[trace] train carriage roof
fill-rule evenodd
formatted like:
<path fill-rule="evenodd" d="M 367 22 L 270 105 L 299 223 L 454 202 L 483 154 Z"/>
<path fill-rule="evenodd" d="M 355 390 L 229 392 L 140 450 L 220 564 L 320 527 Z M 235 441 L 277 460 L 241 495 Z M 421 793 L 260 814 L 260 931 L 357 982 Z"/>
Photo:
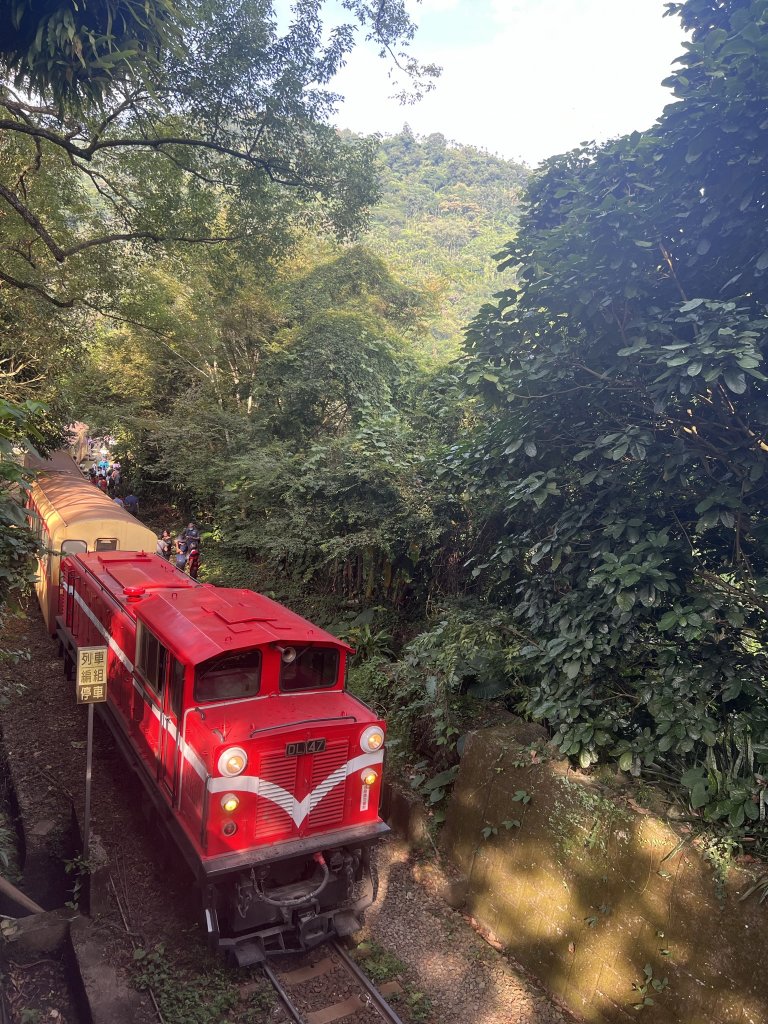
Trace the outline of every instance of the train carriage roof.
<path fill-rule="evenodd" d="M 88 521 L 108 520 L 119 522 L 138 529 L 146 535 L 145 542 L 154 552 L 156 538 L 153 532 L 102 492 L 78 472 L 74 477 L 65 472 L 56 471 L 40 473 L 31 490 L 32 499 L 40 506 L 40 497 L 47 506 L 39 509 L 49 523 L 56 520 L 68 527 Z"/>
<path fill-rule="evenodd" d="M 82 473 L 73 457 L 68 451 L 60 450 L 51 453 L 48 458 L 29 451 L 25 452 L 23 462 L 25 468 L 46 472 L 65 473 L 82 480 Z"/>

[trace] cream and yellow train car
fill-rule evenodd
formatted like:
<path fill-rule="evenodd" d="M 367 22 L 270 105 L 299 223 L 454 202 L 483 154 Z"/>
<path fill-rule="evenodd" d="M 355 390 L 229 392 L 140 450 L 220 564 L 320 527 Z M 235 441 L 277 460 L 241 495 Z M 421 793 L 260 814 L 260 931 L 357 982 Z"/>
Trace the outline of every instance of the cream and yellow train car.
<path fill-rule="evenodd" d="M 30 488 L 26 504 L 31 526 L 42 547 L 36 584 L 36 592 L 49 634 L 54 635 L 59 604 L 59 572 L 61 557 L 71 553 L 121 550 L 155 552 L 157 539 L 152 531 L 100 491 L 74 467 L 74 473 L 64 468 L 40 473 Z"/>

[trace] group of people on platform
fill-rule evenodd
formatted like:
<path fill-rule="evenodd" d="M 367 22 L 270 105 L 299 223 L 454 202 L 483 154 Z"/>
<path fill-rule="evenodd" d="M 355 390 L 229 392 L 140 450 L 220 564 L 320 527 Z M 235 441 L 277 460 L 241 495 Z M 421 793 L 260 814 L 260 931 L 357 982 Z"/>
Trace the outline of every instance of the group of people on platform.
<path fill-rule="evenodd" d="M 200 534 L 194 522 L 190 522 L 179 534 L 175 539 L 167 529 L 163 530 L 157 542 L 157 553 L 170 561 L 172 557 L 177 568 L 187 572 L 191 578 L 196 579 L 198 574 L 200 562 Z"/>

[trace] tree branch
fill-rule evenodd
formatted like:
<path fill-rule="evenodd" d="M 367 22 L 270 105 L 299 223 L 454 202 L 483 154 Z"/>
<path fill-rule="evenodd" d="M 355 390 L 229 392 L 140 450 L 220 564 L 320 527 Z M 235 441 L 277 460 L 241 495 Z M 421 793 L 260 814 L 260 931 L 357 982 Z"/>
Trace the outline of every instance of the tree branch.
<path fill-rule="evenodd" d="M 0 184 L 0 195 L 39 236 L 59 263 L 63 262 L 65 258 L 65 253 L 53 239 L 37 217 L 11 190 Z"/>
<path fill-rule="evenodd" d="M 163 234 L 147 231 L 136 231 L 132 232 L 114 233 L 75 244 L 61 251 L 65 258 L 93 247 L 109 244 L 118 241 L 148 240 L 160 244 L 168 242 L 174 242 L 198 244 L 214 244 L 241 240 L 245 235 L 201 236 L 197 237 L 183 235 Z"/>
<path fill-rule="evenodd" d="M 133 138 L 125 137 L 100 141 L 94 139 L 86 146 L 76 145 L 71 136 L 63 136 L 42 126 L 14 120 L 1 119 L 0 131 L 7 130 L 46 140 L 70 154 L 83 160 L 90 161 L 96 153 L 107 150 L 125 148 L 142 148 L 160 151 L 169 146 L 187 147 L 216 153 L 227 156 L 261 170 L 275 183 L 296 187 L 306 186 L 308 182 L 292 173 L 290 169 L 266 158 L 257 157 L 245 150 L 238 150 L 212 140 L 175 136 L 148 138 Z"/>
<path fill-rule="evenodd" d="M 56 297 L 47 292 L 44 288 L 32 282 L 20 280 L 0 269 L 0 280 L 20 290 L 31 290 L 59 308 L 72 308 L 75 304 L 76 300 L 73 298 L 67 300 L 63 300 Z"/>

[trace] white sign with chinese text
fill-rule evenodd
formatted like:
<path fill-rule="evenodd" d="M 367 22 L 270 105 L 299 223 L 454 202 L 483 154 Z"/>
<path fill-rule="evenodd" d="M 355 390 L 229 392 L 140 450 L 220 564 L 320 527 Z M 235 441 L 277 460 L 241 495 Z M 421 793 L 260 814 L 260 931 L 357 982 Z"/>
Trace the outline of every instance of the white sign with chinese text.
<path fill-rule="evenodd" d="M 80 647 L 77 652 L 77 675 L 76 679 L 77 703 L 91 703 L 107 701 L 107 646 L 95 646 L 93 647 Z"/>

